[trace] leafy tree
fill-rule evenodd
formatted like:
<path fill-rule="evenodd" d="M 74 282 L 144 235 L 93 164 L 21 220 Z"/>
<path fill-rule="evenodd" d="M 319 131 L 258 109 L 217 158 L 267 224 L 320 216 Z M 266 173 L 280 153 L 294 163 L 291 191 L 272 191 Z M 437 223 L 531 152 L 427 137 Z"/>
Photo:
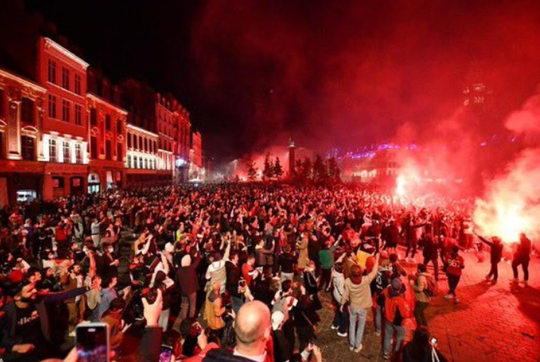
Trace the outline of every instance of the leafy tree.
<path fill-rule="evenodd" d="M 254 159 L 248 158 L 250 159 L 246 160 L 246 164 L 248 180 L 251 181 L 255 181 L 255 180 L 257 176 L 257 169 L 255 166 L 255 162 L 252 160 Z"/>
<path fill-rule="evenodd" d="M 315 161 L 313 165 L 313 181 L 316 183 L 326 183 L 328 180 L 328 175 L 327 168 L 320 155 L 316 155 L 316 157 Z"/>
<path fill-rule="evenodd" d="M 341 181 L 340 174 L 341 172 L 339 166 L 335 157 L 332 157 L 327 160 L 327 162 L 328 178 L 331 184 L 332 183 L 340 183 Z"/>
<path fill-rule="evenodd" d="M 267 153 L 265 158 L 263 172 L 262 171 L 263 179 L 264 180 L 269 180 L 273 178 L 273 166 L 270 160 L 270 155 L 271 154 Z"/>
<path fill-rule="evenodd" d="M 279 157 L 276 157 L 273 167 L 273 177 L 279 180 L 283 175 L 284 172 L 283 169 L 282 165 L 280 163 Z"/>

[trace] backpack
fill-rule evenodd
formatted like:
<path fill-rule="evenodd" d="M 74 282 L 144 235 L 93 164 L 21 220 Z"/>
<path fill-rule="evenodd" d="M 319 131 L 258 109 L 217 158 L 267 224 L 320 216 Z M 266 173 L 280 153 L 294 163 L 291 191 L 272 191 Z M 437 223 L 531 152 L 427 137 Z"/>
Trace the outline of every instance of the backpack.
<path fill-rule="evenodd" d="M 424 293 L 429 297 L 431 298 L 436 296 L 439 292 L 439 287 L 437 282 L 430 276 L 426 276 L 427 286 L 425 290 L 424 288 Z"/>

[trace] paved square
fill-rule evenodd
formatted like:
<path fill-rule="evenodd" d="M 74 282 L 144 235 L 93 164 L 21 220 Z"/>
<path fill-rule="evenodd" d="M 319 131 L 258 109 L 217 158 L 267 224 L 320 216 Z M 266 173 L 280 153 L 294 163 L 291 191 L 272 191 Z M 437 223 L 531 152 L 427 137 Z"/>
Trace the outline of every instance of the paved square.
<path fill-rule="evenodd" d="M 530 266 L 531 279 L 527 288 L 523 284 L 511 285 L 512 272 L 510 264 L 503 261 L 499 265 L 499 282 L 495 286 L 485 281 L 485 277 L 489 270 L 489 262 L 478 263 L 473 254 L 462 254 L 467 265 L 457 290 L 461 302 L 457 305 L 443 298 L 449 288 L 445 277 L 439 282 L 441 295 L 434 299 L 426 313 L 432 335 L 438 339 L 438 347 L 450 361 L 463 362 L 506 361 L 540 361 L 540 261 L 534 256 Z M 359 354 L 349 351 L 347 338 L 338 337 L 335 331 L 330 329 L 333 316 L 333 311 L 329 295 L 323 292 L 324 309 L 320 311 L 322 322 L 317 344 L 322 347 L 324 359 L 328 361 L 383 361 L 380 337 L 374 336 L 373 317 L 369 312 L 364 337 L 363 349 Z"/>

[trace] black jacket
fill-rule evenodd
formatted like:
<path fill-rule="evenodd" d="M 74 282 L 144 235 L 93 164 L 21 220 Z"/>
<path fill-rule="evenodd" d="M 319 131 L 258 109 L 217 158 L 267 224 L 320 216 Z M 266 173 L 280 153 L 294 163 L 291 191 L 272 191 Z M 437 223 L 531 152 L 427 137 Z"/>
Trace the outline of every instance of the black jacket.
<path fill-rule="evenodd" d="M 486 244 L 490 246 L 490 262 L 493 263 L 498 263 L 500 262 L 502 258 L 503 244 L 501 243 L 496 244 L 480 236 L 479 235 L 479 239 Z"/>
<path fill-rule="evenodd" d="M 52 303 L 76 297 L 83 294 L 89 290 L 85 287 L 83 287 L 63 292 L 45 294 L 39 297 L 38 298 L 35 304 L 36 309 L 38 312 L 43 335 L 49 343 L 53 343 L 52 334 L 53 332 L 50 328 L 49 317 L 46 306 L 46 303 Z M 16 336 L 17 319 L 16 306 L 14 300 L 4 306 L 2 310 L 7 314 L 3 317 L 7 325 L 2 325 L 2 345 L 9 350 L 15 345 L 20 343 L 20 336 Z"/>

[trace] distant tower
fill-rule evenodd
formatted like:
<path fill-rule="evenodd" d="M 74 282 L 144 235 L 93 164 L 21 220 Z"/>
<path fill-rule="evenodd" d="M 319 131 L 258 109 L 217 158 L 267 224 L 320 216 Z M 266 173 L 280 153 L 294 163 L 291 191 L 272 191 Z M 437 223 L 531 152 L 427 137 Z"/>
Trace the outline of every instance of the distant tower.
<path fill-rule="evenodd" d="M 289 140 L 289 178 L 294 178 L 295 176 L 295 143 L 291 136 Z"/>

